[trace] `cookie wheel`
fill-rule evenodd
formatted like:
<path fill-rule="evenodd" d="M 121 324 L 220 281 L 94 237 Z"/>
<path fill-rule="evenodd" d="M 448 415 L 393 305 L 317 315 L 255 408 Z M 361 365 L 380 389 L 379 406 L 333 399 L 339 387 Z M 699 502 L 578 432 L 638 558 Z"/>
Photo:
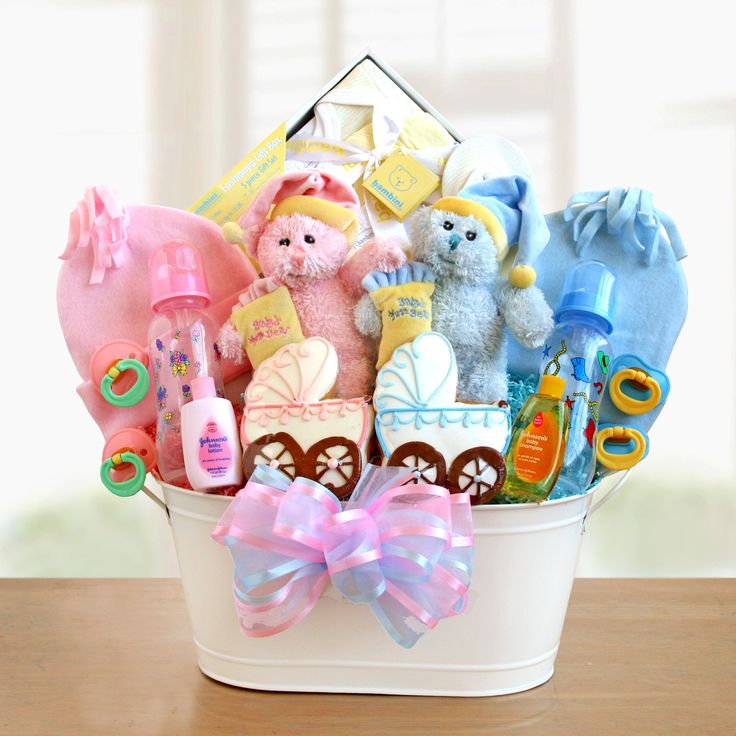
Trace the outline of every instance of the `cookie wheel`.
<path fill-rule="evenodd" d="M 423 442 L 408 442 L 398 447 L 391 455 L 388 461 L 388 466 L 411 468 L 414 472 L 414 477 L 406 483 L 416 483 L 420 482 L 443 486 L 446 481 L 446 463 L 443 455 L 433 447 Z"/>
<path fill-rule="evenodd" d="M 310 447 L 306 454 L 304 465 L 306 471 L 305 475 L 317 481 L 333 492 L 338 498 L 342 500 L 348 497 L 354 488 L 361 474 L 362 468 L 362 461 L 360 451 L 356 443 L 343 437 L 332 436 L 322 439 Z"/>
<path fill-rule="evenodd" d="M 470 494 L 471 505 L 477 505 L 489 502 L 499 491 L 503 485 L 506 475 L 506 467 L 502 456 L 495 449 L 487 447 L 475 447 L 460 453 L 451 465 L 448 478 L 448 486 L 452 493 L 466 492 Z"/>
<path fill-rule="evenodd" d="M 267 434 L 251 442 L 246 449 L 243 456 L 243 468 L 245 479 L 249 478 L 256 465 L 266 464 L 284 473 L 292 479 L 300 475 L 304 456 L 303 452 L 297 442 L 288 434 L 280 432 L 272 434 Z"/>

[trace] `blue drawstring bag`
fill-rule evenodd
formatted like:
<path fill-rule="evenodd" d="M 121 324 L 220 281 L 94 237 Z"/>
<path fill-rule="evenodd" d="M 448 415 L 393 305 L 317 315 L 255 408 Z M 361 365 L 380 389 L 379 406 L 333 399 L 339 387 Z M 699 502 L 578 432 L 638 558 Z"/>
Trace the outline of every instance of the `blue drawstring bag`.
<path fill-rule="evenodd" d="M 545 216 L 552 237 L 536 261 L 537 284 L 553 309 L 558 305 L 565 276 L 581 259 L 595 259 L 606 263 L 616 274 L 617 307 L 611 339 L 614 356 L 635 355 L 649 367 L 665 372 L 672 349 L 684 322 L 687 310 L 687 287 L 681 261 L 687 254 L 678 230 L 669 216 L 653 207 L 652 193 L 638 188 L 616 189 L 575 194 L 569 201 L 565 210 Z M 660 412 L 664 402 L 645 414 L 633 416 L 620 412 L 612 403 L 607 392 L 601 406 L 600 423 L 631 425 L 644 432 L 648 430 Z M 509 341 L 508 366 L 512 379 L 539 373 L 542 356 L 541 350 L 528 350 L 514 341 Z"/>

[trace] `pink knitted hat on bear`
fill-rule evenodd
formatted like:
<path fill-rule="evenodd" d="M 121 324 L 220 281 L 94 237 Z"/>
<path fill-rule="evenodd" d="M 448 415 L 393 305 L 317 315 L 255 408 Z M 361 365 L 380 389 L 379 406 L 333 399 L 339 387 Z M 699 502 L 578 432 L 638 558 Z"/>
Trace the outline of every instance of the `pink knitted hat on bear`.
<path fill-rule="evenodd" d="M 353 186 L 333 174 L 311 170 L 307 171 L 290 171 L 273 178 L 259 192 L 244 215 L 238 220 L 243 232 L 243 243 L 250 254 L 255 256 L 255 247 L 263 225 L 276 217 L 294 214 L 302 214 L 323 222 L 341 231 L 351 245 L 358 233 L 359 200 Z"/>

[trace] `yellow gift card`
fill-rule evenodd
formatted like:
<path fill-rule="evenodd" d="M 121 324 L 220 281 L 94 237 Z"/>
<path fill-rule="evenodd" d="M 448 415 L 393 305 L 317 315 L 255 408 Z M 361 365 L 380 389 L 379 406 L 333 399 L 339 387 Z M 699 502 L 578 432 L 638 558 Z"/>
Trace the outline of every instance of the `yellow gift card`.
<path fill-rule="evenodd" d="M 363 184 L 366 190 L 389 209 L 401 222 L 415 209 L 420 205 L 439 184 L 439 178 L 421 163 L 409 155 L 397 152 L 389 156 Z"/>
<path fill-rule="evenodd" d="M 284 171 L 285 161 L 286 125 L 282 123 L 235 166 L 222 177 L 213 187 L 190 207 L 189 211 L 207 218 L 221 225 L 227 222 L 236 221 L 245 211 L 255 196 L 268 180 Z"/>

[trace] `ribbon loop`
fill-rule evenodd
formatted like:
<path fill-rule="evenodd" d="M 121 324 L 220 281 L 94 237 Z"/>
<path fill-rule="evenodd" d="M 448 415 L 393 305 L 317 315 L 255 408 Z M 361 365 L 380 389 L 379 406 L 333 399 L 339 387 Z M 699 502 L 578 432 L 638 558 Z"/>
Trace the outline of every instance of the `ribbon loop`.
<path fill-rule="evenodd" d="M 461 612 L 465 608 L 473 561 L 472 521 L 468 496 L 450 494 L 446 489 L 431 485 L 397 486 L 406 479 L 405 469 L 367 466 L 345 510 L 335 496 L 320 484 L 300 477 L 291 482 L 278 471 L 259 465 L 248 484 L 235 497 L 212 535 L 215 540 L 229 547 L 234 560 L 234 592 L 241 627 L 246 636 L 271 636 L 291 627 L 310 613 L 329 581 L 351 602 L 368 604 L 388 633 L 402 646 L 411 647 L 424 632 L 434 627 L 441 619 Z"/>
<path fill-rule="evenodd" d="M 386 583 L 381 564 L 383 555 L 378 527 L 369 513 L 360 508 L 334 515 L 325 525 L 325 556 L 329 573 L 336 588 L 349 600 L 356 603 L 367 603 L 375 600 L 385 591 Z"/>
<path fill-rule="evenodd" d="M 280 537 L 298 542 L 322 553 L 323 543 L 321 536 L 322 527 L 330 516 L 340 511 L 340 504 L 337 498 L 329 491 L 318 483 L 304 478 L 298 478 L 288 488 L 279 508 L 273 529 Z"/>

